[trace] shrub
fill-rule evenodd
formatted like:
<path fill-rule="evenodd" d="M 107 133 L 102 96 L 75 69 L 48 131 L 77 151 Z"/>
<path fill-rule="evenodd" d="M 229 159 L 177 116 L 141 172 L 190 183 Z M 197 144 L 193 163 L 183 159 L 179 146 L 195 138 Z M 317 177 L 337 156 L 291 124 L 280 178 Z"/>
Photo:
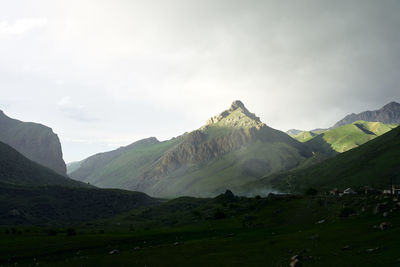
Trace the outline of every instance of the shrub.
<path fill-rule="evenodd" d="M 75 236 L 77 233 L 75 229 L 73 228 L 69 228 L 66 230 L 67 236 Z"/>
<path fill-rule="evenodd" d="M 355 214 L 355 210 L 353 208 L 347 207 L 343 207 L 340 211 L 340 212 L 339 216 L 343 218 L 346 218 L 350 216 L 351 215 Z"/>
<path fill-rule="evenodd" d="M 305 191 L 305 195 L 312 196 L 313 196 L 317 195 L 318 191 L 314 188 L 309 188 Z"/>
<path fill-rule="evenodd" d="M 222 210 L 218 209 L 215 211 L 213 218 L 214 216 L 214 219 L 224 219 L 226 216 L 224 212 Z"/>

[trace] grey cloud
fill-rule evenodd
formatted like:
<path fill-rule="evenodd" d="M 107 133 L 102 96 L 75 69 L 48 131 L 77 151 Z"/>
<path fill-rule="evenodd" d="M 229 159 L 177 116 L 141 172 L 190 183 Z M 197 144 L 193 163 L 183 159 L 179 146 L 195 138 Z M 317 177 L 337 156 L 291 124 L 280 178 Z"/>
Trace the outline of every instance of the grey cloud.
<path fill-rule="evenodd" d="M 332 126 L 335 122 L 348 113 L 378 108 L 390 101 L 400 101 L 400 75 L 400 18 L 398 14 L 400 2 L 387 0 L 325 1 L 310 0 L 302 1 L 229 0 L 109 1 L 56 1 L 32 1 L 0 3 L 0 21 L 14 21 L 28 17 L 49 18 L 46 27 L 0 43 L 0 85 L 3 101 L 8 101 L 10 109 L 28 120 L 48 123 L 67 140 L 98 139 L 98 145 L 81 151 L 69 141 L 64 146 L 64 153 L 70 161 L 89 155 L 85 151 L 102 150 L 107 137 L 117 141 L 122 134 L 126 145 L 126 135 L 133 139 L 151 136 L 166 139 L 201 126 L 206 119 L 227 108 L 232 100 L 240 99 L 268 125 L 283 130 L 291 128 L 309 129 Z M 63 96 L 70 96 L 71 104 L 58 105 Z M 94 138 L 86 134 L 99 133 Z"/>

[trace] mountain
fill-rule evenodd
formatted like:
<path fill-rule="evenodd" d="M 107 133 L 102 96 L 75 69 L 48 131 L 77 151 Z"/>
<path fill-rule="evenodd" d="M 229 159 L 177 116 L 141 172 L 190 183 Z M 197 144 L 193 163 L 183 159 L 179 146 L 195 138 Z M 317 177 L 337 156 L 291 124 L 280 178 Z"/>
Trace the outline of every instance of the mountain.
<path fill-rule="evenodd" d="M 313 138 L 318 135 L 312 131 L 301 131 L 303 132 L 299 132 L 296 134 L 289 134 L 291 137 L 301 142 L 305 142 Z"/>
<path fill-rule="evenodd" d="M 151 138 L 144 139 L 131 144 L 125 147 L 121 147 L 113 151 L 103 153 L 99 153 L 89 157 L 86 159 L 79 162 L 68 164 L 68 173 L 75 179 L 79 180 L 83 180 L 98 169 L 99 169 L 106 165 L 116 158 L 132 150 L 139 149 L 142 147 L 146 147 L 148 145 L 157 144 L 160 142 L 154 137 L 149 137 Z"/>
<path fill-rule="evenodd" d="M 294 129 L 290 129 L 286 131 L 287 134 L 291 136 L 293 136 L 297 135 L 302 132 L 305 132 L 302 130 Z"/>
<path fill-rule="evenodd" d="M 4 112 L 0 110 L 0 141 L 9 145 L 15 149 L 27 158 L 51 169 L 62 175 L 66 175 L 66 166 L 62 156 L 61 144 L 57 135 L 48 127 L 40 124 L 29 122 L 24 122 L 10 118 L 4 114 Z"/>
<path fill-rule="evenodd" d="M 378 122 L 355 121 L 356 122 L 328 130 L 318 135 L 315 134 L 304 143 L 314 151 L 322 152 L 328 155 L 332 154 L 341 153 L 347 151 L 365 143 L 391 130 L 397 126 L 393 124 L 385 124 Z M 300 141 L 302 140 L 295 137 L 295 138 Z"/>
<path fill-rule="evenodd" d="M 230 108 L 219 115 L 211 118 L 207 121 L 206 125 L 194 131 L 163 142 L 152 139 L 145 142 L 135 143 L 128 147 L 96 155 L 83 161 L 79 168 L 70 173 L 70 177 L 101 187 L 121 188 L 139 191 L 155 196 L 172 197 L 184 195 L 199 196 L 214 196 L 224 191 L 231 186 L 235 186 L 259 179 L 263 175 L 270 174 L 293 168 L 311 156 L 311 151 L 303 144 L 293 139 L 283 132 L 273 129 L 262 123 L 256 115 L 248 111 L 242 102 L 234 101 Z"/>
<path fill-rule="evenodd" d="M 360 120 L 372 122 L 379 122 L 387 124 L 400 124 L 400 104 L 396 102 L 391 102 L 386 105 L 381 108 L 381 109 L 373 111 L 365 111 L 358 114 L 353 113 L 345 117 L 334 125 L 333 128 L 335 128 L 355 122 Z"/>
<path fill-rule="evenodd" d="M 389 188 L 392 181 L 396 184 L 400 184 L 400 126 L 358 147 L 343 153 L 307 168 L 283 173 L 266 177 L 261 180 L 237 189 L 243 193 L 251 194 L 262 192 L 262 190 L 276 190 L 286 192 L 303 192 L 310 187 L 326 191 L 336 187 L 340 189 L 345 189 L 349 187 L 360 187 L 368 185 L 382 189 Z"/>
<path fill-rule="evenodd" d="M 114 190 L 98 189 L 86 184 L 61 175 L 50 169 L 28 159 L 13 148 L 6 144 L 0 142 L 0 225 L 31 224 L 64 224 L 109 217 L 114 216 L 118 213 L 125 212 L 134 208 L 157 204 L 158 200 L 153 199 L 142 193 L 118 190 Z"/>
<path fill-rule="evenodd" d="M 39 186 L 56 185 L 70 187 L 89 187 L 88 185 L 63 176 L 48 168 L 40 165 L 32 161 L 25 157 L 13 148 L 5 143 L 0 142 L 0 183 L 13 185 L 34 186 Z"/>

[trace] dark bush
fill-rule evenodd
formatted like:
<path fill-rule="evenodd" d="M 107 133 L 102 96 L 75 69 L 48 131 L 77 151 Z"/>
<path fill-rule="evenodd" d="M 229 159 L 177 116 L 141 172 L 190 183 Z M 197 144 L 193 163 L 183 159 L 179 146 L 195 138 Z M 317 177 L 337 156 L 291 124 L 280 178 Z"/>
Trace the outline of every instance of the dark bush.
<path fill-rule="evenodd" d="M 340 211 L 339 217 L 340 216 L 342 218 L 346 218 L 350 216 L 351 215 L 355 214 L 355 210 L 353 208 L 347 207 L 343 207 Z"/>
<path fill-rule="evenodd" d="M 224 212 L 222 210 L 218 209 L 219 210 L 216 210 L 213 217 L 215 218 L 213 219 L 224 219 L 226 216 Z"/>
<path fill-rule="evenodd" d="M 50 236 L 56 236 L 58 232 L 56 231 L 58 230 L 51 229 L 47 231 L 47 234 Z"/>
<path fill-rule="evenodd" d="M 67 236 L 73 236 L 77 235 L 77 233 L 75 229 L 73 228 L 68 228 L 66 231 Z"/>
<path fill-rule="evenodd" d="M 318 194 L 318 191 L 314 188 L 309 188 L 305 191 L 305 195 L 312 196 L 314 196 Z"/>

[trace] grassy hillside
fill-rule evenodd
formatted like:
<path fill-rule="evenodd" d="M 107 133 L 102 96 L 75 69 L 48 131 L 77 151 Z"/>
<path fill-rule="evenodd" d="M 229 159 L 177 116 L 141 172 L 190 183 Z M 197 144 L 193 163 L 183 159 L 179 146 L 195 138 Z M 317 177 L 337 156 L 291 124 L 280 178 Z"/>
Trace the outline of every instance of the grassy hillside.
<path fill-rule="evenodd" d="M 358 187 L 366 185 L 382 188 L 388 188 L 392 179 L 395 183 L 400 184 L 400 126 L 383 135 L 372 140 L 358 147 L 315 165 L 305 169 L 293 171 L 267 177 L 256 183 L 250 185 L 245 189 L 249 192 L 258 188 L 273 188 L 277 190 L 295 192 L 304 192 L 307 188 L 312 187 L 322 190 L 329 190 L 335 187 L 343 189 L 350 187 Z"/>
<path fill-rule="evenodd" d="M 14 227 L 3 227 L 0 232 L 0 264 L 4 266 L 108 266 L 289 266 L 293 255 L 300 255 L 303 266 L 398 266 L 398 252 L 399 246 L 396 238 L 400 233 L 400 213 L 398 209 L 394 210 L 398 200 L 361 196 L 338 198 L 321 196 L 315 197 L 271 196 L 267 198 L 255 198 L 251 199 L 222 196 L 215 199 L 203 199 L 183 198 L 175 199 L 158 206 L 138 208 L 106 220 L 99 220 L 71 226 L 44 228 Z M 385 200 L 386 204 L 377 214 L 373 213 L 374 208 Z M 381 222 L 387 222 L 390 226 L 384 230 L 378 229 Z M 387 211 L 389 215 L 383 218 L 383 211 Z"/>
<path fill-rule="evenodd" d="M 168 141 L 147 143 L 140 145 L 126 147 L 122 154 L 117 150 L 96 155 L 83 161 L 80 167 L 70 174 L 72 178 L 87 182 L 100 187 L 129 189 L 144 192 L 153 196 L 162 197 L 173 197 L 185 195 L 206 197 L 215 196 L 230 186 L 239 186 L 251 181 L 255 181 L 264 175 L 290 169 L 298 166 L 306 159 L 311 156 L 311 151 L 303 144 L 291 138 L 287 134 L 269 127 L 262 123 L 258 117 L 248 111 L 240 101 L 235 101 L 229 109 L 208 120 L 207 124 L 199 129 Z"/>
<path fill-rule="evenodd" d="M 69 174 L 73 172 L 79 168 L 80 168 L 82 162 L 80 161 L 75 161 L 77 162 L 73 162 L 67 163 L 67 174 Z"/>
<path fill-rule="evenodd" d="M 317 136 L 317 134 L 311 131 L 305 131 L 301 132 L 295 135 L 291 135 L 293 138 L 301 142 L 305 142 L 311 139 L 316 136 Z"/>
<path fill-rule="evenodd" d="M 240 149 L 224 155 L 206 163 L 179 169 L 162 178 L 156 183 L 146 190 L 148 194 L 164 197 L 170 197 L 186 195 L 193 196 L 211 197 L 221 193 L 227 189 L 240 186 L 252 181 L 255 181 L 267 173 L 274 173 L 296 167 L 301 161 L 305 159 L 298 150 L 287 144 L 278 142 L 274 143 L 264 143 L 261 141 L 256 141 L 240 148 Z"/>
<path fill-rule="evenodd" d="M 107 188 L 128 188 L 128 185 L 133 186 L 131 182 L 138 181 L 132 178 L 141 176 L 146 170 L 150 169 L 155 160 L 159 159 L 164 152 L 182 141 L 182 136 L 168 141 L 153 143 L 143 143 L 139 145 L 132 146 L 123 153 L 116 154 L 114 151 L 102 153 L 102 159 L 106 158 L 107 160 L 98 161 L 98 158 L 89 159 L 90 163 L 86 170 L 84 165 L 80 168 L 69 174 L 72 178 L 81 180 L 100 187 Z M 86 173 L 82 174 L 83 170 Z"/>
<path fill-rule="evenodd" d="M 323 135 L 323 139 L 326 143 L 330 144 L 333 150 L 340 153 L 347 151 L 367 142 L 389 131 L 395 127 L 395 125 L 385 124 L 378 122 L 374 122 L 356 121 L 356 122 L 336 128 L 330 130 L 322 134 Z M 307 143 L 312 145 L 313 141 L 312 140 Z"/>
<path fill-rule="evenodd" d="M 31 186 L 56 185 L 72 187 L 89 187 L 85 184 L 63 176 L 50 169 L 40 165 L 28 159 L 8 145 L 0 142 L 0 182 L 9 184 Z"/>

